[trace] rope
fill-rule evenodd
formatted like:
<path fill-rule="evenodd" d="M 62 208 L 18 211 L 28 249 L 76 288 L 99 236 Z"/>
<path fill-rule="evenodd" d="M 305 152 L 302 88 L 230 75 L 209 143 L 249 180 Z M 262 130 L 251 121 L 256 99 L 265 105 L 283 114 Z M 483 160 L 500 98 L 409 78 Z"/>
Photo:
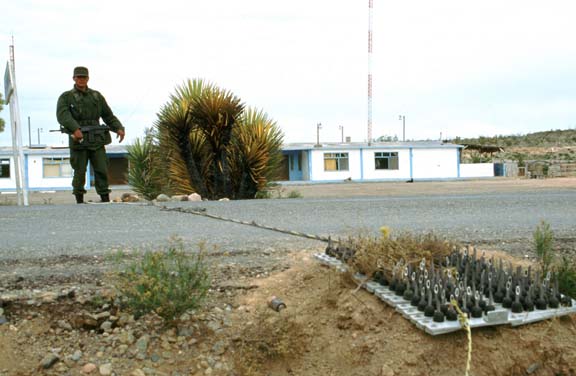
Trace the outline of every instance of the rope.
<path fill-rule="evenodd" d="M 472 340 L 470 324 L 467 315 L 463 313 L 458 304 L 456 300 L 452 300 L 451 303 L 455 308 L 458 314 L 458 319 L 462 327 L 467 333 L 468 346 L 467 357 L 467 361 L 466 365 L 465 376 L 468 376 L 469 374 L 471 364 L 472 352 Z"/>
<path fill-rule="evenodd" d="M 171 211 L 202 216 L 214 219 L 260 228 L 309 239 L 317 240 L 325 242 L 330 242 L 329 238 L 320 236 L 318 235 L 302 233 L 296 231 L 283 229 L 266 225 L 260 224 L 254 221 L 249 222 L 215 215 L 207 213 L 205 208 L 185 208 L 179 207 L 169 208 L 165 206 L 159 206 L 161 210 L 166 211 Z"/>

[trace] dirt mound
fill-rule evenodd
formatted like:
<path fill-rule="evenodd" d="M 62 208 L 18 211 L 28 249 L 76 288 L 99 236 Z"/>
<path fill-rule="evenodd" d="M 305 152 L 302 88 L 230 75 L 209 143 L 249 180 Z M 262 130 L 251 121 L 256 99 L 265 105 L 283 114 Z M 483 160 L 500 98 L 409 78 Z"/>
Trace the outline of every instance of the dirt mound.
<path fill-rule="evenodd" d="M 4 310 L 9 322 L 0 326 L 0 375 L 80 375 L 92 365 L 96 368 L 92 374 L 137 375 L 348 375 L 464 375 L 466 365 L 467 337 L 463 331 L 433 337 L 420 330 L 374 296 L 357 287 L 349 277 L 319 264 L 311 258 L 312 250 L 294 253 L 267 271 L 259 267 L 257 274 L 236 264 L 215 269 L 216 280 L 206 309 L 183 316 L 177 328 L 166 328 L 154 315 L 135 319 L 117 309 L 112 291 L 104 287 L 85 292 L 78 286 L 53 293 L 43 292 L 36 296 L 4 303 Z M 576 375 L 576 319 L 569 316 L 515 328 L 505 326 L 473 329 L 471 375 Z M 288 307 L 278 313 L 266 304 L 272 295 L 280 297 Z M 55 355 L 58 360 L 47 366 Z"/>

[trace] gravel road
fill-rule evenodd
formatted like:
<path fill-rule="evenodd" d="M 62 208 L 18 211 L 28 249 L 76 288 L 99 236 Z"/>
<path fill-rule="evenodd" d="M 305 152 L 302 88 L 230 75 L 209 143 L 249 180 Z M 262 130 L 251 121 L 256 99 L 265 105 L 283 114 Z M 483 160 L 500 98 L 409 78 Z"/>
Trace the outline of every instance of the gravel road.
<path fill-rule="evenodd" d="M 489 244 L 497 248 L 518 253 L 527 252 L 526 246 L 530 241 L 535 227 L 541 219 L 550 223 L 556 237 L 574 249 L 576 234 L 576 190 L 551 190 L 537 192 L 491 193 L 374 197 L 281 199 L 216 202 L 182 202 L 165 204 L 170 207 L 205 208 L 207 213 L 302 232 L 337 238 L 361 233 L 376 234 L 381 226 L 386 225 L 392 229 L 420 233 L 432 231 L 455 240 L 479 244 Z M 278 250 L 325 246 L 321 242 L 254 227 L 222 221 L 191 214 L 163 211 L 154 206 L 137 204 L 100 204 L 86 205 L 64 204 L 60 205 L 41 205 L 26 207 L 0 206 L 0 261 L 41 259 L 65 256 L 86 256 L 103 255 L 115 249 L 146 249 L 166 245 L 170 236 L 176 236 L 192 247 L 203 241 L 219 250 L 234 252 L 266 248 Z"/>

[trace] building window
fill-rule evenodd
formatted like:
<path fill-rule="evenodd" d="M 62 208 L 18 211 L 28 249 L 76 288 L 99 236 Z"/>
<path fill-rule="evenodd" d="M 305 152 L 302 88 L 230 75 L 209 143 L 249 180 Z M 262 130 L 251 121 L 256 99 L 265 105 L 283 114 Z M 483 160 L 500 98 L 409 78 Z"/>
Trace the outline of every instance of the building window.
<path fill-rule="evenodd" d="M 324 153 L 324 171 L 349 171 L 349 162 L 348 153 Z"/>
<path fill-rule="evenodd" d="M 398 156 L 398 152 L 375 152 L 375 170 L 399 170 Z"/>
<path fill-rule="evenodd" d="M 10 178 L 10 160 L 8 159 L 0 159 L 0 178 Z"/>
<path fill-rule="evenodd" d="M 43 174 L 45 178 L 57 178 L 72 177 L 73 173 L 72 168 L 70 164 L 70 158 L 63 158 L 53 157 L 51 158 L 43 158 Z"/>

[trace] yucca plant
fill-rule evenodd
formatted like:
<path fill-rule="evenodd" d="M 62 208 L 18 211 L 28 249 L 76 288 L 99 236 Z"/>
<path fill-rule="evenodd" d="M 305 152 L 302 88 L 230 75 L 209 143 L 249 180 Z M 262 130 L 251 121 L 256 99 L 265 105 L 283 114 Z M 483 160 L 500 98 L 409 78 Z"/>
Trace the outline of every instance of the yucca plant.
<path fill-rule="evenodd" d="M 208 199 L 218 199 L 224 197 L 239 199 L 252 198 L 271 180 L 276 179 L 282 158 L 281 154 L 282 134 L 276 123 L 263 112 L 250 109 L 246 110 L 241 100 L 229 91 L 221 89 L 212 84 L 199 80 L 188 80 L 171 95 L 169 102 L 162 107 L 155 123 L 154 143 L 158 151 L 155 161 L 162 183 L 162 192 L 170 194 L 187 194 L 195 192 Z"/>
<path fill-rule="evenodd" d="M 235 127 L 244 107 L 239 98 L 235 96 L 229 91 L 223 90 L 214 86 L 205 89 L 201 95 L 193 97 L 188 110 L 188 114 L 191 121 L 197 129 L 204 137 L 211 156 L 210 165 L 210 174 L 214 182 L 212 186 L 212 192 L 208 192 L 212 198 L 231 197 L 233 193 L 230 180 L 230 174 L 227 157 L 232 136 L 233 128 Z"/>
<path fill-rule="evenodd" d="M 233 182 L 239 198 L 254 198 L 257 192 L 265 188 L 266 184 L 272 180 L 277 179 L 282 160 L 281 147 L 283 138 L 280 130 L 274 121 L 268 117 L 266 113 L 249 107 L 245 112 L 235 132 L 231 165 L 234 166 Z"/>

